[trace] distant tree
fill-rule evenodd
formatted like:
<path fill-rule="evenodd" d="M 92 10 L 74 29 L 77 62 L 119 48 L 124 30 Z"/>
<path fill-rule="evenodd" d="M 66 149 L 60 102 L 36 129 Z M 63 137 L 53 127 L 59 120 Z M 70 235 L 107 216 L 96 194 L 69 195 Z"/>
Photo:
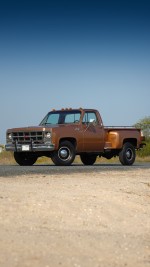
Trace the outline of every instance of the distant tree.
<path fill-rule="evenodd" d="M 141 157 L 149 157 L 150 155 L 150 116 L 148 116 L 138 121 L 134 126 L 137 128 L 141 128 L 143 132 L 143 134 L 145 137 L 145 142 L 143 143 L 146 143 L 146 146 L 142 147 L 144 148 L 139 151 L 137 151 L 137 155 Z"/>
<path fill-rule="evenodd" d="M 134 126 L 137 128 L 141 128 L 145 137 L 147 138 L 145 139 L 150 139 L 150 116 L 148 116 L 138 121 Z"/>

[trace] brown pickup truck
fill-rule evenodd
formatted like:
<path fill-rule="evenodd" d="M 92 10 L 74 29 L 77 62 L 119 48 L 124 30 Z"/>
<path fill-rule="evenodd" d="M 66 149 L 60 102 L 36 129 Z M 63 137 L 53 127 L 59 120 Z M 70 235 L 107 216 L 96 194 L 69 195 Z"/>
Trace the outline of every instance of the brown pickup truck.
<path fill-rule="evenodd" d="M 143 147 L 144 136 L 142 135 L 141 130 L 131 127 L 104 127 L 103 124 L 102 119 L 98 111 L 94 109 L 84 109 L 80 108 L 78 109 L 69 109 L 53 110 L 47 114 L 39 125 L 40 126 L 32 127 L 18 128 L 8 129 L 6 135 L 6 144 L 5 149 L 8 151 L 14 151 L 14 158 L 19 165 L 33 165 L 36 161 L 38 157 L 45 156 L 49 157 L 55 165 L 71 165 L 74 160 L 76 155 L 80 155 L 82 163 L 86 165 L 92 165 L 95 163 L 97 156 L 109 159 L 118 155 L 122 165 L 131 165 L 135 162 L 136 153 L 135 151 Z"/>

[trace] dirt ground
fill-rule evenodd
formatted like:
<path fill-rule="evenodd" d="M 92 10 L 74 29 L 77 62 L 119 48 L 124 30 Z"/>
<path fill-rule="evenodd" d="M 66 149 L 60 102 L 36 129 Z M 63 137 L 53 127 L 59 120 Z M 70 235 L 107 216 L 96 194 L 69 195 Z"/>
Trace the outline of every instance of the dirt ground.
<path fill-rule="evenodd" d="M 137 169 L 139 170 L 119 171 L 106 171 L 97 173 L 64 175 L 38 175 L 7 177 L 0 177 L 0 267 L 59 267 L 124 267 L 146 267 L 150 266 L 150 169 Z"/>

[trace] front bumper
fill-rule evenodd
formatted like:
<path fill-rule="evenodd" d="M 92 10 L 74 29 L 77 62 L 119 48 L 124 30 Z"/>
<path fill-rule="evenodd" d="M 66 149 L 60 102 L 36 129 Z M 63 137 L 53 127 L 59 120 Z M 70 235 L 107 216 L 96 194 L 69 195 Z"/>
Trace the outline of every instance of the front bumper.
<path fill-rule="evenodd" d="M 6 144 L 5 146 L 5 150 L 7 151 L 22 152 L 28 152 L 49 151 L 53 151 L 54 149 L 54 145 L 52 144 L 32 144 L 34 143 L 30 144 L 21 144 L 15 143 L 17 144 Z"/>

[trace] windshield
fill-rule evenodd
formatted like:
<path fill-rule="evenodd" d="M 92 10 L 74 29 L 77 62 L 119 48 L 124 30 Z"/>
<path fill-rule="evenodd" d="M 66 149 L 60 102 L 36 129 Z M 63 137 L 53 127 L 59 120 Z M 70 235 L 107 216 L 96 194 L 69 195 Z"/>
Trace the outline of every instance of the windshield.
<path fill-rule="evenodd" d="M 52 125 L 60 124 L 77 123 L 80 121 L 81 112 L 79 110 L 75 111 L 71 110 L 72 111 L 68 111 L 64 110 L 66 111 L 56 111 L 48 113 L 45 117 L 40 124 L 41 125 L 45 125 L 54 124 Z"/>

